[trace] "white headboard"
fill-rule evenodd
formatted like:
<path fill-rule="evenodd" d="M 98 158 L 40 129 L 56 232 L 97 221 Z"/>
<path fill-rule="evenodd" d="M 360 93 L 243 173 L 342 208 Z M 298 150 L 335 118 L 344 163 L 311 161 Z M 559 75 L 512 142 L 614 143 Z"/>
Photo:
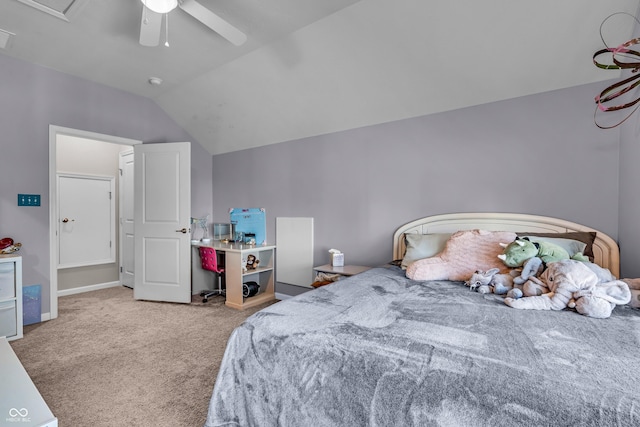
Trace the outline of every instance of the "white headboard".
<path fill-rule="evenodd" d="M 493 231 L 534 232 L 596 232 L 596 238 L 593 245 L 594 262 L 601 266 L 609 269 L 614 276 L 619 277 L 620 271 L 619 249 L 617 244 L 611 237 L 597 230 L 572 222 L 555 218 L 525 214 L 505 213 L 456 213 L 427 217 L 413 221 L 398 228 L 394 234 L 393 243 L 393 259 L 400 259 L 404 256 L 405 250 L 404 233 L 424 234 L 437 233 L 452 233 L 456 231 L 478 229 Z"/>

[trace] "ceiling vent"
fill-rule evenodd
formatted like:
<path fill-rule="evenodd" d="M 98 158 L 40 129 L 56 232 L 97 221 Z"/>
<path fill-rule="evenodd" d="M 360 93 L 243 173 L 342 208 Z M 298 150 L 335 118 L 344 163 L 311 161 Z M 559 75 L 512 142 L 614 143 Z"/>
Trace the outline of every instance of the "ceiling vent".
<path fill-rule="evenodd" d="M 3 49 L 7 48 L 12 38 L 15 34 L 5 30 L 0 29 L 0 48 Z"/>
<path fill-rule="evenodd" d="M 87 0 L 17 0 L 20 2 L 47 13 L 65 21 L 70 21 L 70 16 L 78 10 L 81 6 L 87 2 Z"/>

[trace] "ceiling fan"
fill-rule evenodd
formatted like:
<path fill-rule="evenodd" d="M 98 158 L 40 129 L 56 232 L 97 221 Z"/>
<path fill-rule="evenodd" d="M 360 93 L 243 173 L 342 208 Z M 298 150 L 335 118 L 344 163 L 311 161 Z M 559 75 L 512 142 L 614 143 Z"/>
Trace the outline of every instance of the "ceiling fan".
<path fill-rule="evenodd" d="M 140 44 L 144 46 L 157 46 L 160 41 L 162 22 L 163 17 L 173 10 L 178 7 L 229 41 L 235 45 L 239 46 L 246 42 L 247 38 L 245 34 L 199 3 L 194 0 L 140 0 L 144 4 L 142 15 L 140 35 Z"/>

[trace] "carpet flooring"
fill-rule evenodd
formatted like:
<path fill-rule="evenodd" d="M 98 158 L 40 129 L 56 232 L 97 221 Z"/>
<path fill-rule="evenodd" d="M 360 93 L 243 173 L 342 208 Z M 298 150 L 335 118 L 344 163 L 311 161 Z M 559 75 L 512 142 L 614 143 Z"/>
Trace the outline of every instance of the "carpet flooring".
<path fill-rule="evenodd" d="M 133 290 L 123 287 L 116 287 L 59 298 L 59 318 L 25 327 L 24 339 L 10 342 L 12 347 L 62 427 L 151 426 L 157 427 L 200 426 L 204 423 L 213 386 L 229 335 L 250 315 L 269 304 L 242 311 L 226 308 L 223 297 L 215 297 L 205 304 L 195 296 L 193 304 L 177 304 L 133 300 Z"/>

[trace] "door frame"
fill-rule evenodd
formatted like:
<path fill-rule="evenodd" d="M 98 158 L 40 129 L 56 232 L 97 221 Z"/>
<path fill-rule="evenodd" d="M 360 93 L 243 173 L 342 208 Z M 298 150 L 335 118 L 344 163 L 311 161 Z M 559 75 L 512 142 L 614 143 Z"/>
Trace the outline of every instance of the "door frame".
<path fill-rule="evenodd" d="M 58 222 L 57 211 L 57 199 L 58 195 L 57 186 L 57 137 L 60 135 L 70 136 L 123 145 L 135 145 L 142 144 L 142 140 L 137 140 L 70 128 L 54 125 L 49 125 L 49 249 L 50 253 L 49 262 L 49 292 L 50 306 L 49 311 L 50 319 L 54 319 L 58 317 L 58 294 L 57 241 L 57 226 Z"/>

